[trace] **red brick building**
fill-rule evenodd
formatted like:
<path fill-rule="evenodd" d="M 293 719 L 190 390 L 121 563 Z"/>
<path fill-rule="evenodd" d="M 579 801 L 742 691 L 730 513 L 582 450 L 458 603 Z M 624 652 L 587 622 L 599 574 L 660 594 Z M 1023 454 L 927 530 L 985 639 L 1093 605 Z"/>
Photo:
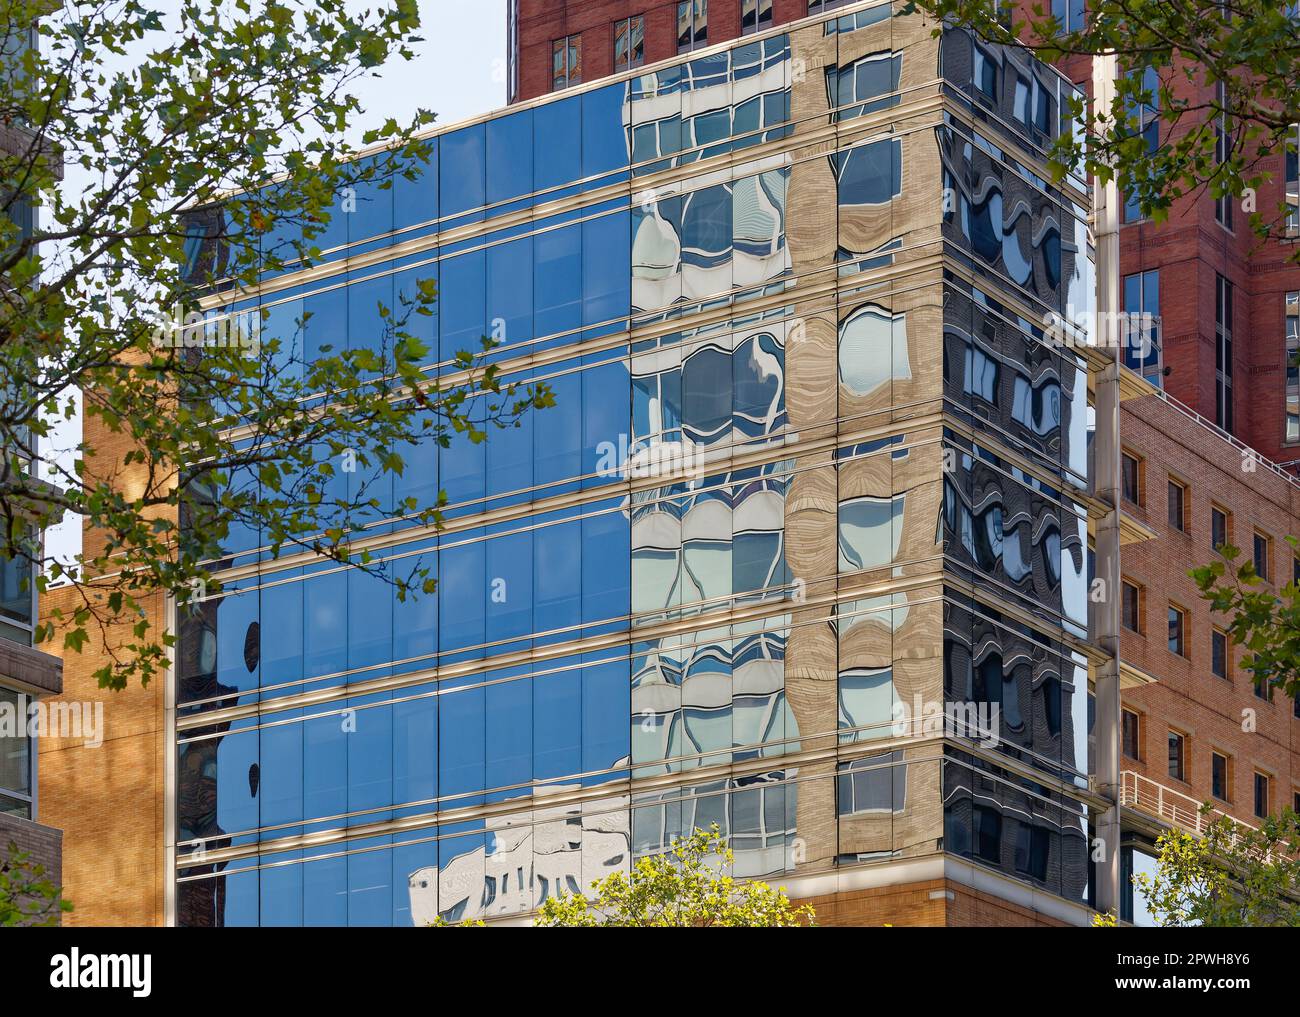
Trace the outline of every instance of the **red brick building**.
<path fill-rule="evenodd" d="M 1300 481 L 1226 438 L 1208 422 L 1170 400 L 1152 396 L 1125 402 L 1122 429 L 1127 467 L 1123 511 L 1158 535 L 1123 546 L 1122 654 L 1126 668 L 1122 768 L 1146 780 L 1130 778 L 1130 791 L 1144 795 L 1159 784 L 1167 790 L 1167 812 L 1181 803 L 1181 796 L 1214 804 L 1223 811 L 1251 824 L 1261 815 L 1300 805 L 1300 723 L 1294 701 L 1280 694 L 1266 698 L 1240 664 L 1241 653 L 1225 635 L 1228 619 L 1211 611 L 1187 571 L 1213 560 L 1215 544 L 1225 539 L 1252 557 L 1275 589 L 1291 581 L 1300 564 L 1285 537 L 1295 533 L 1300 512 Z"/>
<path fill-rule="evenodd" d="M 557 54 L 561 74 L 569 85 L 593 80 L 643 64 L 651 64 L 691 50 L 742 36 L 742 17 L 746 17 L 745 31 L 763 30 L 806 17 L 810 13 L 846 6 L 846 0 L 733 0 L 693 0 L 684 4 L 674 0 L 508 0 L 510 80 L 508 86 L 509 102 L 523 101 L 550 92 L 556 85 Z M 572 49 L 558 43 L 575 40 L 580 72 L 576 79 L 572 74 Z M 627 63 L 623 64 L 622 32 L 628 32 Z M 635 39 L 642 40 L 638 55 Z M 615 67 L 617 49 L 620 65 Z"/>

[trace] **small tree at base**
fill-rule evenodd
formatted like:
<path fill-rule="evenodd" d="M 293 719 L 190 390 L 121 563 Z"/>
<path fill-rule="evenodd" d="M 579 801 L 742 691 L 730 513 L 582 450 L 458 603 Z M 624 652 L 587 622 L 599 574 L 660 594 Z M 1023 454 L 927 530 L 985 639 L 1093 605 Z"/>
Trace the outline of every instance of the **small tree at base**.
<path fill-rule="evenodd" d="M 56 925 L 60 914 L 72 910 L 72 904 L 62 898 L 60 890 L 47 876 L 43 866 L 32 861 L 29 853 L 18 849 L 17 844 L 11 841 L 6 851 L 0 854 L 0 927 L 35 927 Z"/>
<path fill-rule="evenodd" d="M 813 925 L 815 916 L 812 907 L 794 907 L 783 890 L 759 881 L 743 882 L 724 874 L 735 860 L 715 822 L 708 830 L 696 829 L 687 837 L 675 839 L 666 853 L 641 859 L 628 873 L 616 872 L 594 883 L 591 900 L 579 894 L 564 894 L 544 901 L 535 920 L 538 927 L 796 927 Z"/>
<path fill-rule="evenodd" d="M 1132 881 L 1159 927 L 1300 927 L 1300 817 L 1286 809 L 1281 816 L 1265 819 L 1259 829 L 1248 828 L 1222 815 L 1208 825 L 1203 837 L 1174 829 L 1161 834 L 1157 841 L 1159 855 L 1156 872 L 1135 874 Z M 1094 926 L 1115 926 L 1114 915 L 1094 917 Z"/>

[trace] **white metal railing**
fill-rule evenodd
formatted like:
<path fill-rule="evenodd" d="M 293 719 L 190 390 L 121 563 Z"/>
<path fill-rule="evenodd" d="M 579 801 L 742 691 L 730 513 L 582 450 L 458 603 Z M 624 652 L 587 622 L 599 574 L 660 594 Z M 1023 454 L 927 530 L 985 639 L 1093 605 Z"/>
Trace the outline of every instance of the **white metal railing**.
<path fill-rule="evenodd" d="M 1300 477 L 1290 471 L 1286 468 L 1300 466 L 1300 460 L 1290 460 L 1285 463 L 1275 462 L 1242 441 L 1193 409 L 1167 393 L 1164 389 L 1156 387 L 1154 394 L 1166 404 L 1218 438 L 1228 443 L 1240 456 L 1252 458 L 1256 467 L 1263 467 L 1288 482 L 1292 486 L 1300 488 Z"/>
<path fill-rule="evenodd" d="M 1252 830 L 1256 828 L 1215 808 L 1202 813 L 1202 803 L 1193 797 L 1167 787 L 1132 770 L 1123 770 L 1121 774 L 1120 805 L 1134 808 L 1201 836 L 1211 824 L 1224 817 L 1241 827 Z"/>

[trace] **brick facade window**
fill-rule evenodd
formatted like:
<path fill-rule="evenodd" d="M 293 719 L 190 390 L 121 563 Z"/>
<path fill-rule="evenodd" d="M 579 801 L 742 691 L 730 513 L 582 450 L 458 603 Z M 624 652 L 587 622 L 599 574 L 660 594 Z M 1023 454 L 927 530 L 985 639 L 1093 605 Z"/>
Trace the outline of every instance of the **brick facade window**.
<path fill-rule="evenodd" d="M 1211 783 L 1212 796 L 1219 800 L 1226 802 L 1230 800 L 1231 781 L 1230 777 L 1231 767 L 1230 759 L 1227 755 L 1217 752 L 1212 752 Z"/>
<path fill-rule="evenodd" d="M 1225 680 L 1230 678 L 1230 663 L 1229 638 L 1226 632 L 1217 628 L 1212 631 L 1212 639 L 1211 668 L 1214 675 Z"/>
<path fill-rule="evenodd" d="M 32 772 L 35 761 L 33 747 L 25 725 L 25 713 L 19 708 L 22 701 L 18 692 L 5 688 L 0 688 L 0 702 L 10 716 L 21 719 L 19 723 L 13 725 L 14 735 L 0 734 L 0 813 L 14 815 L 24 819 L 32 818 L 34 791 L 32 781 Z"/>
<path fill-rule="evenodd" d="M 1186 613 L 1183 609 L 1171 604 L 1168 608 L 1168 648 L 1170 652 L 1186 657 L 1186 630 L 1187 626 Z"/>
<path fill-rule="evenodd" d="M 1184 782 L 1186 778 L 1185 754 L 1186 750 L 1186 736 L 1171 729 L 1168 733 L 1168 772 L 1170 777 Z"/>
<path fill-rule="evenodd" d="M 1084 0 L 1052 0 L 1052 15 L 1058 23 L 1061 33 L 1078 31 L 1083 28 L 1085 8 Z"/>
<path fill-rule="evenodd" d="M 1216 424 L 1225 431 L 1232 433 L 1234 429 L 1233 377 L 1234 370 L 1233 330 L 1234 318 L 1234 288 L 1231 282 L 1223 277 L 1216 274 Z"/>
<path fill-rule="evenodd" d="M 1142 634 L 1144 630 L 1143 624 L 1144 608 L 1144 591 L 1140 585 L 1122 579 L 1121 586 L 1121 618 L 1124 627 L 1137 634 Z"/>
<path fill-rule="evenodd" d="M 1231 513 L 1217 506 L 1211 506 L 1211 546 L 1216 551 L 1231 542 Z"/>
<path fill-rule="evenodd" d="M 1160 114 L 1159 95 L 1160 79 L 1155 69 L 1147 66 L 1143 71 L 1142 91 L 1146 93 L 1143 101 L 1128 100 L 1130 107 L 1128 112 L 1136 121 L 1139 133 L 1145 142 L 1150 153 L 1154 154 L 1159 146 L 1159 134 Z M 1126 223 L 1141 221 L 1143 217 L 1139 203 L 1135 195 L 1125 195 L 1122 220 Z M 1054 0 L 1054 12 L 1056 4 Z"/>
<path fill-rule="evenodd" d="M 742 0 L 741 7 L 741 34 L 746 35 L 764 31 L 772 26 L 773 20 L 773 0 Z"/>
<path fill-rule="evenodd" d="M 1285 419 L 1284 441 L 1288 443 L 1300 443 L 1300 290 L 1286 293 L 1284 303 L 1285 352 L 1286 360 Z"/>
<path fill-rule="evenodd" d="M 708 46 L 708 0 L 683 0 L 677 4 L 677 20 L 678 52 L 682 53 Z"/>
<path fill-rule="evenodd" d="M 1262 579 L 1267 581 L 1272 579 L 1271 561 L 1272 557 L 1272 539 L 1267 535 L 1255 530 L 1253 537 L 1253 563 L 1256 574 Z"/>
<path fill-rule="evenodd" d="M 1125 756 L 1136 760 L 1140 760 L 1140 715 L 1134 711 L 1127 709 L 1122 709 L 1122 751 Z"/>
<path fill-rule="evenodd" d="M 581 38 L 576 34 L 552 41 L 552 89 L 557 91 L 577 85 L 581 83 Z"/>
<path fill-rule="evenodd" d="M 1285 225 L 1285 236 L 1292 237 L 1300 235 L 1300 125 L 1294 125 L 1289 134 L 1285 157 L 1285 199 L 1287 206 Z"/>
<path fill-rule="evenodd" d="M 615 73 L 643 66 L 645 57 L 644 34 L 644 16 L 638 15 L 624 19 L 620 19 L 614 22 L 614 69 Z"/>
<path fill-rule="evenodd" d="M 1186 504 L 1187 500 L 1187 487 L 1181 482 L 1171 477 L 1168 482 L 1168 493 L 1167 510 L 1169 526 L 1181 532 L 1187 532 Z"/>
<path fill-rule="evenodd" d="M 1124 310 L 1128 320 L 1125 339 L 1125 365 L 1139 373 L 1154 386 L 1162 388 L 1163 380 L 1161 368 L 1161 340 L 1159 323 L 1160 303 L 1159 269 L 1125 275 L 1123 282 Z"/>
<path fill-rule="evenodd" d="M 1132 504 L 1139 506 L 1144 505 L 1144 463 L 1141 458 L 1124 450 L 1121 455 L 1121 493 L 1123 498 Z"/>
<path fill-rule="evenodd" d="M 1265 818 L 1269 815 L 1270 803 L 1270 777 L 1266 774 L 1256 771 L 1254 775 L 1254 815 L 1259 818 Z"/>
<path fill-rule="evenodd" d="M 1227 106 L 1226 83 L 1221 81 L 1216 84 L 1214 103 L 1218 111 L 1214 120 L 1216 162 L 1221 165 L 1227 162 L 1232 146 L 1232 140 L 1228 130 L 1226 112 Z M 1233 206 L 1235 198 L 1227 193 L 1215 199 L 1215 217 L 1217 222 L 1229 231 L 1233 231 Z"/>

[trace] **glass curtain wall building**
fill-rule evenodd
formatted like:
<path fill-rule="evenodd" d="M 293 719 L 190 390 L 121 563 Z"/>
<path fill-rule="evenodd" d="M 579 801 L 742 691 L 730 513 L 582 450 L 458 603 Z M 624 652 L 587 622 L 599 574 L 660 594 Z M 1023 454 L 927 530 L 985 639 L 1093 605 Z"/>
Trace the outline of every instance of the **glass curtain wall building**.
<path fill-rule="evenodd" d="M 1044 153 L 1064 123 L 1067 82 L 1020 51 L 992 49 L 883 4 L 808 20 L 440 132 L 425 177 L 368 193 L 331 224 L 323 269 L 273 276 L 231 309 L 263 308 L 288 337 L 306 311 L 305 348 L 366 346 L 381 332 L 376 306 L 436 279 L 437 314 L 421 322 L 439 377 L 455 384 L 454 354 L 490 334 L 506 380 L 547 380 L 557 403 L 477 445 L 419 448 L 389 492 L 390 505 L 447 491 L 446 523 L 436 532 L 384 513 L 357 538 L 356 553 L 435 567 L 438 593 L 401 604 L 382 578 L 299 557 L 271 560 L 256 532 L 234 537 L 220 595 L 180 620 L 176 678 L 175 920 L 181 925 L 394 925 L 515 916 L 663 849 L 679 834 L 717 822 L 734 848 L 736 875 L 781 879 L 882 866 L 946 852 L 1072 902 L 1089 897 L 1089 611 L 1088 357 L 1045 327 L 1091 310 L 1093 283 L 1083 180 L 1051 184 Z"/>

